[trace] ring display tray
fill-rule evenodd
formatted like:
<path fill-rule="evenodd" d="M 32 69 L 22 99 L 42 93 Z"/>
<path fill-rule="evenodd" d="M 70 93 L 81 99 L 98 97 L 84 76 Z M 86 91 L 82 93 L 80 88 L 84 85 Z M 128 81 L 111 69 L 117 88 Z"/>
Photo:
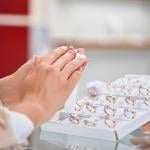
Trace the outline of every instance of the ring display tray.
<path fill-rule="evenodd" d="M 150 118 L 150 110 L 146 110 L 138 114 L 138 116 L 134 119 L 129 121 L 121 122 L 117 125 L 117 128 L 113 128 L 101 127 L 98 128 L 94 127 L 85 127 L 74 125 L 69 125 L 61 123 L 58 123 L 53 120 L 54 121 L 50 121 L 43 125 L 42 130 L 50 132 L 62 133 L 64 134 L 75 135 L 85 137 L 100 139 L 108 140 L 112 141 L 116 141 L 123 138 L 146 123 L 149 122 Z"/>
<path fill-rule="evenodd" d="M 88 85 L 88 96 L 83 98 L 83 99 L 76 101 L 74 97 L 73 100 L 69 100 L 65 105 L 64 109 L 63 109 L 56 113 L 54 117 L 50 121 L 43 125 L 42 130 L 48 132 L 63 133 L 63 134 L 80 136 L 98 139 L 102 139 L 112 141 L 117 141 L 123 138 L 146 123 L 150 122 L 150 76 L 126 75 L 126 76 L 115 81 L 110 84 L 102 82 L 97 81 L 92 83 Z"/>

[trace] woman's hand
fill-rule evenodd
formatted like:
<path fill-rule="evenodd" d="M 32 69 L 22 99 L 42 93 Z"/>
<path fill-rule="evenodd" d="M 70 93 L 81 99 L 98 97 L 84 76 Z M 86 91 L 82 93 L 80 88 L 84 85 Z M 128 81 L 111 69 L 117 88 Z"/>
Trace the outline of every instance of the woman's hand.
<path fill-rule="evenodd" d="M 55 58 L 59 58 L 62 55 L 66 53 L 68 50 L 69 49 L 65 46 L 58 48 L 42 57 L 35 57 L 30 60 L 22 66 L 14 73 L 13 74 L 1 79 L 0 80 L 0 97 L 4 105 L 9 107 L 10 106 L 15 104 L 21 101 L 20 95 L 20 91 L 21 89 L 22 83 L 30 71 L 34 68 L 36 64 L 40 63 L 42 61 L 46 61 L 51 60 L 52 62 Z M 78 49 L 79 53 L 84 53 L 84 49 Z"/>
<path fill-rule="evenodd" d="M 45 121 L 46 121 L 58 110 L 62 107 L 65 102 L 74 88 L 79 79 L 80 79 L 81 73 L 80 69 L 87 61 L 86 57 L 83 55 L 77 55 L 77 57 L 76 58 L 76 53 L 72 50 L 68 51 L 66 47 L 62 47 L 64 48 L 59 48 L 52 52 L 47 56 L 41 59 L 40 63 L 36 63 L 35 67 L 34 67 L 30 70 L 22 83 L 20 95 L 21 102 L 17 104 L 12 106 L 11 109 L 26 114 L 34 123 L 36 127 Z"/>
<path fill-rule="evenodd" d="M 143 137 L 145 138 L 141 138 L 133 139 L 131 140 L 132 144 L 137 145 L 137 147 L 141 150 L 150 150 L 150 137 Z"/>
<path fill-rule="evenodd" d="M 143 126 L 144 133 L 145 132 L 149 132 L 150 134 L 150 122 L 149 122 L 147 123 Z"/>
<path fill-rule="evenodd" d="M 2 103 L 6 106 L 8 106 L 12 104 L 16 103 L 20 101 L 20 95 L 19 95 L 21 87 L 23 81 L 27 75 L 28 73 L 34 65 L 34 59 L 32 59 L 30 60 L 22 66 L 14 73 L 13 74 L 1 79 L 0 80 L 0 97 L 2 101 Z"/>

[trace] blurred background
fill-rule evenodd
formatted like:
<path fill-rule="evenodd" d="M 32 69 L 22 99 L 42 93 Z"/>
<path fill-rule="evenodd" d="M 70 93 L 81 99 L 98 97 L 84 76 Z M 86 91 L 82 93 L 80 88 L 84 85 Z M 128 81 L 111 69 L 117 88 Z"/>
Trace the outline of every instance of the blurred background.
<path fill-rule="evenodd" d="M 0 0 L 0 45 L 1 43 L 0 52 L 0 78 L 13 72 L 28 59 L 37 54 L 42 54 L 58 46 L 67 45 L 72 45 L 76 47 L 81 47 L 86 48 L 86 52 L 89 59 L 89 64 L 84 73 L 79 87 L 80 95 L 84 94 L 84 88 L 87 82 L 98 79 L 100 80 L 111 81 L 117 79 L 117 78 L 129 73 L 138 74 L 150 74 L 150 0 Z"/>

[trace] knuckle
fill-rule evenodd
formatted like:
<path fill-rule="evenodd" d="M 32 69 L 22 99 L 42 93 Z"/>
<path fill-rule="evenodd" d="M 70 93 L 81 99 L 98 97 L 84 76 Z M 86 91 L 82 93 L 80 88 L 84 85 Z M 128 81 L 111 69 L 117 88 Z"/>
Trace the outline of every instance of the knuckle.
<path fill-rule="evenodd" d="M 54 50 L 53 53 L 53 55 L 58 56 L 60 52 L 58 50 Z"/>
<path fill-rule="evenodd" d="M 61 58 L 62 62 L 66 62 L 68 58 L 69 57 L 65 57 L 65 56 Z"/>
<path fill-rule="evenodd" d="M 68 52 L 69 56 L 74 57 L 75 57 L 75 52 L 73 50 L 69 50 Z"/>
<path fill-rule="evenodd" d="M 59 47 L 52 51 L 56 54 L 57 55 L 58 55 L 67 50 L 68 49 L 67 46 L 61 46 L 63 47 Z"/>

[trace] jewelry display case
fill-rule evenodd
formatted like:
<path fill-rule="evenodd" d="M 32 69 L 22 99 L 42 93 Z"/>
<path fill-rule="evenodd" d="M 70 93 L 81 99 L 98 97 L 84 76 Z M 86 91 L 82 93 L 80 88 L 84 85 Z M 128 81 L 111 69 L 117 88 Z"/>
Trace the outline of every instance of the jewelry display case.
<path fill-rule="evenodd" d="M 101 139 L 113 141 L 117 141 L 123 138 L 146 123 L 150 121 L 150 77 L 148 76 L 126 75 L 126 76 L 115 81 L 110 83 L 107 83 L 99 81 L 94 81 L 87 84 L 87 96 L 80 100 L 69 100 L 69 107 L 66 103 L 65 108 L 56 113 L 56 114 L 50 121 L 43 126 L 43 131 L 46 131 L 66 134 L 93 138 L 97 139 Z"/>

